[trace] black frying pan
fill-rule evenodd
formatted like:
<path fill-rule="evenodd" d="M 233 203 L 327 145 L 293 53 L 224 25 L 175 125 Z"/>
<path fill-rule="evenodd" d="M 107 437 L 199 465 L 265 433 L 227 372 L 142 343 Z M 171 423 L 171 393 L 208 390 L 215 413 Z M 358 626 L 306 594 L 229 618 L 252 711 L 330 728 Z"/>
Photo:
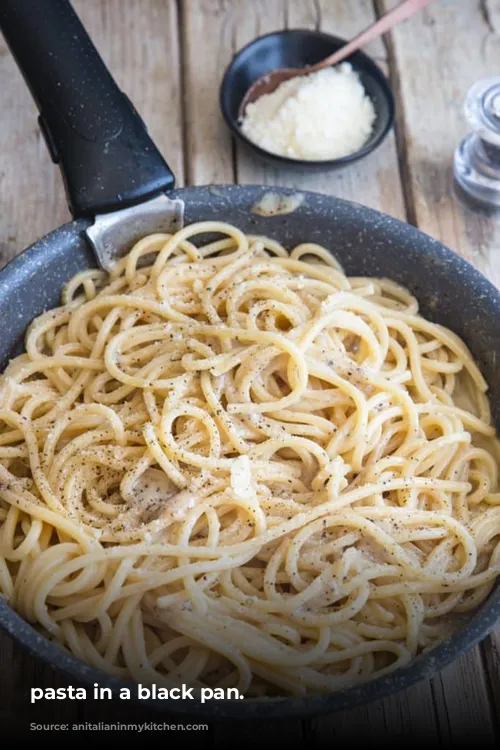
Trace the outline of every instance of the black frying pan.
<path fill-rule="evenodd" d="M 106 235 L 92 236 L 92 227 L 108 227 L 108 240 L 121 239 L 123 248 L 142 230 L 153 231 L 177 216 L 175 199 L 184 204 L 184 223 L 215 219 L 231 222 L 246 232 L 272 235 L 287 247 L 311 240 L 330 248 L 349 274 L 389 277 L 409 288 L 419 298 L 423 315 L 452 329 L 468 343 L 489 384 L 495 422 L 500 427 L 500 307 L 500 292 L 462 258 L 412 227 L 362 206 L 313 193 L 305 193 L 303 203 L 291 214 L 266 218 L 251 212 L 255 203 L 269 188 L 258 186 L 211 186 L 174 190 L 174 176 L 146 133 L 146 129 L 128 99 L 117 88 L 67 0 L 1 0 L 0 27 L 41 111 L 40 123 L 52 155 L 62 171 L 73 221 L 38 241 L 0 272 L 0 313 L 3 329 L 0 339 L 0 366 L 22 349 L 25 329 L 36 315 L 59 304 L 62 285 L 77 272 L 96 265 L 106 247 Z M 500 616 L 500 590 L 498 586 L 475 615 L 448 641 L 395 674 L 340 693 L 268 703 L 171 701 L 146 704 L 155 708 L 210 717 L 302 717 L 326 713 L 367 702 L 405 688 L 439 670 L 484 638 Z M 87 666 L 42 637 L 10 608 L 7 602 L 0 600 L 0 625 L 33 654 L 66 674 L 69 684 L 91 686 L 96 682 L 115 691 L 127 684 Z M 116 230 L 115 216 L 123 219 Z M 272 189 L 284 195 L 294 191 Z"/>

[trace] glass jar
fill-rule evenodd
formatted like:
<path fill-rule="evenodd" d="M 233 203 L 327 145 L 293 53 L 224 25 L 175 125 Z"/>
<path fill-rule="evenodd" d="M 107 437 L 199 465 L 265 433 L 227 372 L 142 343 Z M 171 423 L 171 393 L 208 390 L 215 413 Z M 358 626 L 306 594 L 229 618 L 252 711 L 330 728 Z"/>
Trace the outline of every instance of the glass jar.
<path fill-rule="evenodd" d="M 500 209 L 500 76 L 479 81 L 471 87 L 467 95 L 464 110 L 471 131 L 461 142 L 454 153 L 454 175 L 457 183 L 465 194 L 482 205 Z"/>

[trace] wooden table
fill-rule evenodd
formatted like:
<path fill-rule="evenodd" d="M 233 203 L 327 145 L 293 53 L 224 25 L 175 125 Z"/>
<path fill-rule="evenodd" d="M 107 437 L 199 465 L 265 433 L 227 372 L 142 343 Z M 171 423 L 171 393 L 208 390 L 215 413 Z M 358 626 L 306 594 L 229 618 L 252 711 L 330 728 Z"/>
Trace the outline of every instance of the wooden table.
<path fill-rule="evenodd" d="M 314 176 L 279 171 L 254 163 L 231 141 L 218 111 L 218 88 L 224 69 L 234 52 L 257 36 L 281 28 L 310 27 L 349 38 L 395 2 L 390 0 L 178 0 L 75 0 L 75 6 L 111 71 L 145 119 L 153 137 L 177 176 L 178 185 L 216 183 L 261 183 L 309 189 L 357 201 L 417 225 L 476 264 L 495 283 L 500 286 L 500 217 L 481 215 L 460 204 L 453 194 L 451 171 L 452 152 L 466 130 L 461 107 L 470 84 L 483 77 L 497 75 L 500 56 L 500 0 L 440 0 L 367 50 L 391 76 L 397 100 L 397 123 L 395 131 L 375 154 L 342 172 Z M 294 720 L 276 724 L 256 723 L 239 728 L 237 736 L 230 725 L 212 726 L 200 734 L 205 745 L 220 748 L 238 743 L 240 748 L 279 742 L 286 746 L 330 747 L 335 740 L 355 737 L 380 741 L 418 737 L 449 748 L 472 740 L 489 747 L 495 742 L 496 716 L 500 707 L 500 634 L 494 635 L 434 678 L 403 693 L 341 715 L 302 722 Z M 0 243 L 2 264 L 46 232 L 69 219 L 59 172 L 52 164 L 37 125 L 35 107 L 5 46 L 0 45 L 0 82 L 3 102 L 0 123 Z M 109 722 L 124 717 L 114 703 L 57 701 L 30 706 L 29 688 L 68 684 L 28 656 L 7 637 L 0 636 L 0 723 L 2 736 L 28 737 L 30 722 Z M 131 707 L 126 720 L 140 722 L 155 718 L 138 708 Z M 193 737 L 192 732 L 178 731 L 174 739 Z"/>

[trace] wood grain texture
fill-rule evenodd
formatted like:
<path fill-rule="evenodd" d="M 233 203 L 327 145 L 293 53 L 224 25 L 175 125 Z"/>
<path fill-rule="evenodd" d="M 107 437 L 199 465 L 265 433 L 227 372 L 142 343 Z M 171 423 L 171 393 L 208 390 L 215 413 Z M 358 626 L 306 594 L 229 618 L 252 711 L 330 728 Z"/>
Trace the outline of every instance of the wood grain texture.
<path fill-rule="evenodd" d="M 394 83 L 398 97 L 398 119 L 405 186 L 412 214 L 410 218 L 427 233 L 440 240 L 472 262 L 496 284 L 500 284 L 500 224 L 498 217 L 475 211 L 460 202 L 454 194 L 452 164 L 454 150 L 469 129 L 463 114 L 464 99 L 471 85 L 482 78 L 498 75 L 500 55 L 500 3 L 496 0 L 438 0 L 408 21 L 395 28 L 389 38 Z M 394 6 L 396 0 L 379 0 L 378 7 L 384 10 Z"/>
<path fill-rule="evenodd" d="M 151 0 L 74 0 L 74 5 L 116 79 L 134 103 L 181 185 L 234 182 L 292 186 L 357 201 L 402 219 L 406 217 L 474 262 L 488 275 L 499 283 L 500 223 L 461 206 L 450 194 L 450 170 L 453 148 L 467 129 L 460 112 L 467 86 L 485 73 L 495 73 L 500 59 L 500 3 L 496 0 L 436 0 L 431 9 L 397 29 L 387 40 L 374 42 L 367 50 L 390 75 L 396 86 L 398 106 L 398 140 L 392 133 L 374 154 L 348 169 L 336 173 L 279 172 L 254 161 L 232 141 L 219 112 L 218 91 L 222 75 L 233 54 L 252 38 L 276 29 L 298 27 L 317 28 L 348 39 L 375 17 L 371 0 Z M 238 723 L 238 745 L 242 748 L 278 744 L 293 747 L 331 747 L 336 740 L 369 739 L 377 744 L 413 738 L 444 747 L 455 747 L 476 738 L 487 748 L 493 743 L 494 724 L 491 713 L 490 692 L 500 707 L 500 639 L 497 635 L 484 645 L 488 675 L 477 649 L 431 681 L 368 706 L 312 721 Z M 29 243 L 69 218 L 59 172 L 50 160 L 36 122 L 36 110 L 11 57 L 0 41 L 0 79 L 4 104 L 0 130 L 0 265 L 18 253 Z M 29 736 L 27 720 L 43 723 L 124 720 L 120 702 L 45 702 L 30 707 L 28 693 L 31 686 L 66 686 L 69 681 L 33 659 L 9 639 L 0 635 L 0 727 L 9 726 Z M 224 723 L 198 735 L 205 747 L 234 747 L 235 725 Z M 170 720 L 130 705 L 128 721 Z M 167 739 L 176 742 L 193 734 L 169 732 Z M 380 0 L 378 11 L 395 3 Z"/>
<path fill-rule="evenodd" d="M 311 727 L 310 734 L 322 748 L 334 741 L 347 743 L 356 740 L 363 743 L 368 738 L 377 747 L 412 738 L 416 742 L 429 742 L 433 748 L 442 746 L 442 738 L 430 685 L 425 682 L 400 693 L 364 706 L 355 708 L 337 715 L 321 717 L 310 722 Z"/>
<path fill-rule="evenodd" d="M 2 210 L 0 229 L 0 265 L 3 265 L 36 239 L 70 218 L 57 168 L 52 163 L 37 123 L 37 111 L 19 71 L 1 37 L 0 39 L 0 74 L 2 98 L 2 120 L 0 130 L 0 203 Z"/>
<path fill-rule="evenodd" d="M 180 72 L 178 42 L 178 24 L 175 0 L 142 0 L 140 4 L 132 0 L 75 0 L 74 5 L 98 50 L 114 75 L 117 82 L 134 103 L 140 114 L 146 118 L 150 133 L 172 168 L 180 185 L 184 181 L 180 95 Z M 38 238 L 70 219 L 59 169 L 51 160 L 37 123 L 38 113 L 19 71 L 3 40 L 0 37 L 0 74 L 2 97 L 2 118 L 0 130 L 0 204 L 3 208 L 0 226 L 0 261 L 2 265 Z"/>
<path fill-rule="evenodd" d="M 404 185 L 410 219 L 424 231 L 440 240 L 471 262 L 496 284 L 500 284 L 500 217 L 475 210 L 459 200 L 453 189 L 452 167 L 453 151 L 468 130 L 463 114 L 463 104 L 469 87 L 479 79 L 497 75 L 500 56 L 500 3 L 496 0 L 440 0 L 393 30 L 387 39 L 392 75 L 398 100 L 398 133 Z M 491 709 L 489 677 L 495 683 L 493 691 L 498 697 L 500 680 L 495 656 L 499 643 L 497 634 L 486 652 L 489 663 L 489 675 L 485 674 L 481 651 L 484 646 L 476 648 L 445 670 L 433 681 L 441 735 L 448 742 L 460 742 L 477 737 L 493 743 L 495 723 Z M 378 0 L 378 10 L 385 11 L 397 4 L 392 0 Z"/>
<path fill-rule="evenodd" d="M 218 90 L 224 71 L 232 56 L 234 48 L 234 27 L 240 6 L 239 0 L 186 0 L 180 4 L 183 57 L 184 104 L 186 137 L 186 171 L 189 184 L 195 185 L 210 184 L 225 184 L 234 182 L 234 168 L 233 151 L 230 137 L 223 125 L 218 103 Z"/>
<path fill-rule="evenodd" d="M 239 144 L 237 150 L 237 182 L 288 186 L 311 190 L 357 202 L 382 211 L 397 218 L 405 217 L 394 136 L 392 132 L 377 150 L 361 161 L 352 164 L 346 169 L 313 174 L 303 170 L 279 170 L 256 162 Z M 284 15 L 281 21 L 281 28 L 306 28 L 317 29 L 347 39 L 352 37 L 374 19 L 373 8 L 370 0 L 358 0 L 354 4 L 335 0 L 294 0 L 285 4 Z M 238 24 L 236 40 L 238 50 L 257 35 L 280 27 L 277 9 L 281 3 L 271 3 L 272 14 L 262 14 L 258 2 L 246 2 L 246 23 Z M 379 39 L 365 48 L 382 68 L 386 71 L 386 55 L 383 43 Z"/>

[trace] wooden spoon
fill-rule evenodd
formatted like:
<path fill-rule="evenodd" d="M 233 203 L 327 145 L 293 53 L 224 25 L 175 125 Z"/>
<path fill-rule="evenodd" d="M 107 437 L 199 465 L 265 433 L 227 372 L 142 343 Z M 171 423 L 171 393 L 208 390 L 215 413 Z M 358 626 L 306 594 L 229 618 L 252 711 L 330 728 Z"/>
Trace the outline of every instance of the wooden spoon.
<path fill-rule="evenodd" d="M 239 108 L 239 118 L 243 117 L 248 104 L 254 101 L 265 94 L 269 94 L 276 90 L 279 85 L 285 81 L 297 77 L 301 77 L 334 65 L 343 60 L 368 42 L 385 33 L 393 27 L 429 4 L 432 0 L 405 0 L 395 8 L 389 11 L 339 50 L 317 64 L 302 68 L 283 68 L 272 71 L 259 78 L 248 90 Z"/>

